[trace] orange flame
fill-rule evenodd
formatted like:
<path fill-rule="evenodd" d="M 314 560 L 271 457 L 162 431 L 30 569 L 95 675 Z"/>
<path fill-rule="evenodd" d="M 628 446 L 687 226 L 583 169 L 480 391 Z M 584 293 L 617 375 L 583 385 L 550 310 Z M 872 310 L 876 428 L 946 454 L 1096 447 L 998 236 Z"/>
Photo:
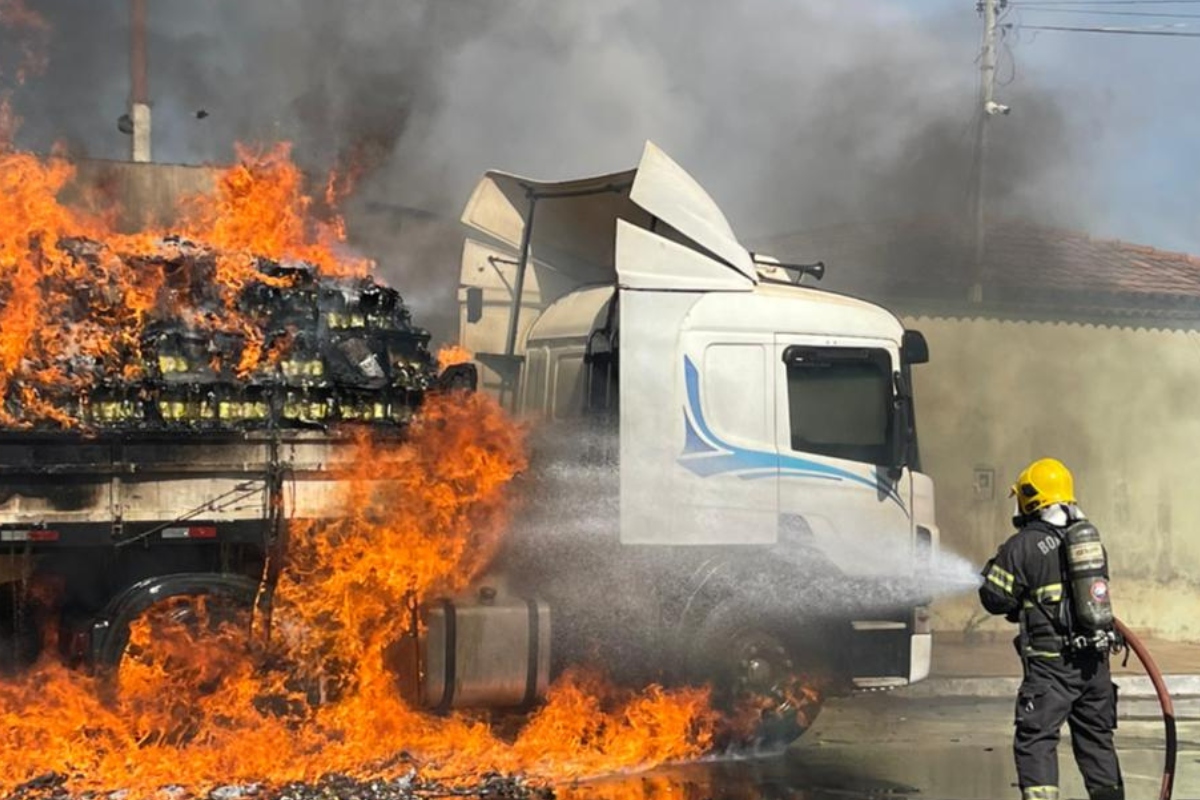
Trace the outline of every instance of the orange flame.
<path fill-rule="evenodd" d="M 10 426 L 48 420 L 71 425 L 75 420 L 47 397 L 55 387 L 73 394 L 95 382 L 97 375 L 127 375 L 139 362 L 141 336 L 147 323 L 156 319 L 185 319 L 198 333 L 240 333 L 246 342 L 237 371 L 243 377 L 277 354 L 263 341 L 258 326 L 237 309 L 237 298 L 249 280 L 282 282 L 257 270 L 257 258 L 306 261 L 325 275 L 363 275 L 371 268 L 370 261 L 346 254 L 327 227 L 307 219 L 310 201 L 303 191 L 301 171 L 290 161 L 288 145 L 279 145 L 263 154 L 239 148 L 240 162 L 222 173 L 212 194 L 188 199 L 182 229 L 191 243 L 164 239 L 165 231 L 126 235 L 114 232 L 108 219 L 67 207 L 57 200 L 60 192 L 73 176 L 74 168 L 62 158 L 40 159 L 28 153 L 0 151 L 0 399 L 19 383 L 22 403 L 19 417 L 0 407 L 0 423 Z M 184 252 L 208 254 L 215 263 L 214 274 L 184 274 L 167 281 L 173 257 Z M 197 307 L 191 293 L 196 285 L 216 290 L 225 311 L 217 316 Z"/>
<path fill-rule="evenodd" d="M 593 672 L 570 671 L 553 686 L 548 701 L 508 743 L 480 718 L 463 714 L 435 718 L 405 706 L 384 653 L 403 631 L 406 602 L 464 587 L 486 567 L 507 520 L 506 484 L 525 466 L 521 431 L 485 396 L 463 394 L 431 400 L 405 443 L 389 446 L 360 437 L 343 482 L 342 520 L 296 530 L 294 553 L 277 592 L 275 640 L 269 653 L 253 647 L 243 625 L 198 616 L 204 637 L 169 615 L 154 627 L 144 618 L 132 630 L 130 650 L 109 701 L 98 681 L 46 662 L 24 678 L 0 683 L 0 721 L 7 733 L 0 743 L 0 787 L 8 788 L 50 770 L 70 775 L 71 790 L 127 788 L 143 797 L 170 783 L 200 790 L 225 782 L 312 780 L 328 772 L 385 776 L 402 774 L 417 764 L 424 775 L 460 780 L 489 771 L 524 772 L 536 778 L 559 779 L 642 767 L 697 756 L 711 744 L 716 721 L 705 690 L 650 688 L 640 694 L 613 687 Z M 294 677 L 300 673 L 328 678 L 340 686 L 330 703 L 312 708 Z M 290 673 L 268 666 L 283 661 L 297 665 Z"/>
<path fill-rule="evenodd" d="M 473 357 L 470 351 L 460 345 L 454 344 L 450 344 L 440 348 L 437 354 L 438 368 L 440 373 L 449 367 L 459 364 L 469 363 Z"/>
<path fill-rule="evenodd" d="M 225 252 L 231 261 L 224 266 L 226 279 L 236 282 L 258 276 L 252 263 L 255 257 L 309 262 L 328 274 L 365 274 L 371 266 L 369 260 L 336 254 L 330 244 L 341 240 L 336 227 L 314 223 L 308 214 L 313 201 L 303 190 L 303 174 L 290 158 L 290 143 L 280 143 L 265 151 L 257 151 L 241 145 L 235 147 L 239 163 L 219 177 L 215 194 L 195 197 L 185 203 L 186 216 L 182 228 L 187 236 Z"/>

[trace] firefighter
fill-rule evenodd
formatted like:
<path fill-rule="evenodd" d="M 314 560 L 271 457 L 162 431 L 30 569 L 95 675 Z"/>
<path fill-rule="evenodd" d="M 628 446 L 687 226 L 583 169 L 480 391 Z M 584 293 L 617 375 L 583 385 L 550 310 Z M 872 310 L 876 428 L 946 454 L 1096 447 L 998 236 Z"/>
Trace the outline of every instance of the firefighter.
<path fill-rule="evenodd" d="M 1075 499 L 1072 475 L 1061 462 L 1046 457 L 1029 465 L 1019 476 L 1011 492 L 1017 507 L 1013 521 L 1018 530 L 984 567 L 980 598 L 987 611 L 1019 624 L 1019 634 L 1014 643 L 1022 659 L 1024 677 L 1018 693 L 1015 717 L 1014 754 L 1023 800 L 1058 800 L 1057 747 L 1063 722 L 1069 723 L 1075 760 L 1082 774 L 1091 800 L 1124 800 L 1124 789 L 1113 738 L 1116 721 L 1116 690 L 1110 678 L 1109 650 L 1105 643 L 1072 635 L 1070 585 L 1065 573 L 1065 528 L 1084 517 Z"/>

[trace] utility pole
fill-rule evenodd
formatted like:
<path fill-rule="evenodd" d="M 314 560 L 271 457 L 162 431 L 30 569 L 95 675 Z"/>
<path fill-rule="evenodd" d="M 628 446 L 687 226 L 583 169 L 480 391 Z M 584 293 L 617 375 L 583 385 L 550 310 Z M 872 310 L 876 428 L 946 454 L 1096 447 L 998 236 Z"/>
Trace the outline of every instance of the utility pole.
<path fill-rule="evenodd" d="M 997 10 L 1005 5 L 1008 0 L 979 0 L 978 8 L 983 13 L 984 27 L 980 60 L 980 107 L 982 112 L 977 133 L 975 157 L 974 248 L 974 281 L 971 287 L 969 299 L 971 303 L 981 303 L 983 299 L 983 268 L 986 240 L 986 225 L 985 214 L 988 132 L 991 118 L 997 114 L 1007 114 L 1010 109 L 994 100 L 996 63 Z"/>
<path fill-rule="evenodd" d="M 130 109 L 129 116 L 132 124 L 131 139 L 132 143 L 131 160 L 135 162 L 151 162 L 151 114 L 149 102 L 147 64 L 147 0 L 130 0 Z"/>

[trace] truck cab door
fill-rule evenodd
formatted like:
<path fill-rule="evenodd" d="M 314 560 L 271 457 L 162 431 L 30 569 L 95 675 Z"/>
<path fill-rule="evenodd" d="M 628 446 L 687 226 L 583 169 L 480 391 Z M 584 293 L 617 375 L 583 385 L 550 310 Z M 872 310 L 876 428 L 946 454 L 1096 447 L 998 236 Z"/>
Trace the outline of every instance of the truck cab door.
<path fill-rule="evenodd" d="M 780 525 L 783 541 L 814 546 L 846 575 L 892 577 L 911 560 L 912 535 L 910 470 L 896 464 L 902 431 L 896 413 L 898 355 L 894 344 L 884 341 L 776 334 L 773 363 L 775 379 L 776 442 L 779 459 L 779 495 Z"/>
<path fill-rule="evenodd" d="M 681 337 L 684 395 L 683 424 L 684 442 L 677 459 L 676 480 L 697 517 L 694 538 L 708 544 L 774 544 L 778 531 L 778 457 L 774 447 L 774 377 L 772 363 L 773 343 L 769 334 L 696 331 L 686 331 Z"/>
<path fill-rule="evenodd" d="M 683 320 L 702 295 L 682 292 L 622 291 L 620 299 L 621 331 L 620 426 L 621 453 L 621 542 L 630 545 L 745 545 L 774 543 L 777 535 L 778 470 L 774 431 L 773 335 L 688 329 Z"/>

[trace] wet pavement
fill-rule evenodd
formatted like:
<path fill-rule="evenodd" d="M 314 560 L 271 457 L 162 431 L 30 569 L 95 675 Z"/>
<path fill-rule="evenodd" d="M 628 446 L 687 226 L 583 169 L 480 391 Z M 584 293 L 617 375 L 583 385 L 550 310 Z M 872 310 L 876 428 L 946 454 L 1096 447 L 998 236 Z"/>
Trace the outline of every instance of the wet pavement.
<path fill-rule="evenodd" d="M 917 798 L 933 800 L 977 800 L 1018 798 L 1010 748 L 1012 699 L 948 699 L 908 698 L 900 694 L 863 695 L 831 701 L 811 731 L 785 754 L 759 759 L 731 759 L 664 769 L 637 778 L 609 781 L 559 792 L 563 797 L 596 800 L 626 800 L 679 798 L 683 800 L 748 800 L 758 798 L 801 800 L 845 800 L 849 798 Z M 1158 796 L 1163 759 L 1161 722 L 1156 702 L 1148 700 L 1123 701 L 1117 738 L 1130 800 L 1150 800 Z M 1177 702 L 1180 746 L 1175 798 L 1200 798 L 1200 698 Z M 1087 798 L 1071 757 L 1066 728 L 1060 750 L 1062 798 Z"/>

